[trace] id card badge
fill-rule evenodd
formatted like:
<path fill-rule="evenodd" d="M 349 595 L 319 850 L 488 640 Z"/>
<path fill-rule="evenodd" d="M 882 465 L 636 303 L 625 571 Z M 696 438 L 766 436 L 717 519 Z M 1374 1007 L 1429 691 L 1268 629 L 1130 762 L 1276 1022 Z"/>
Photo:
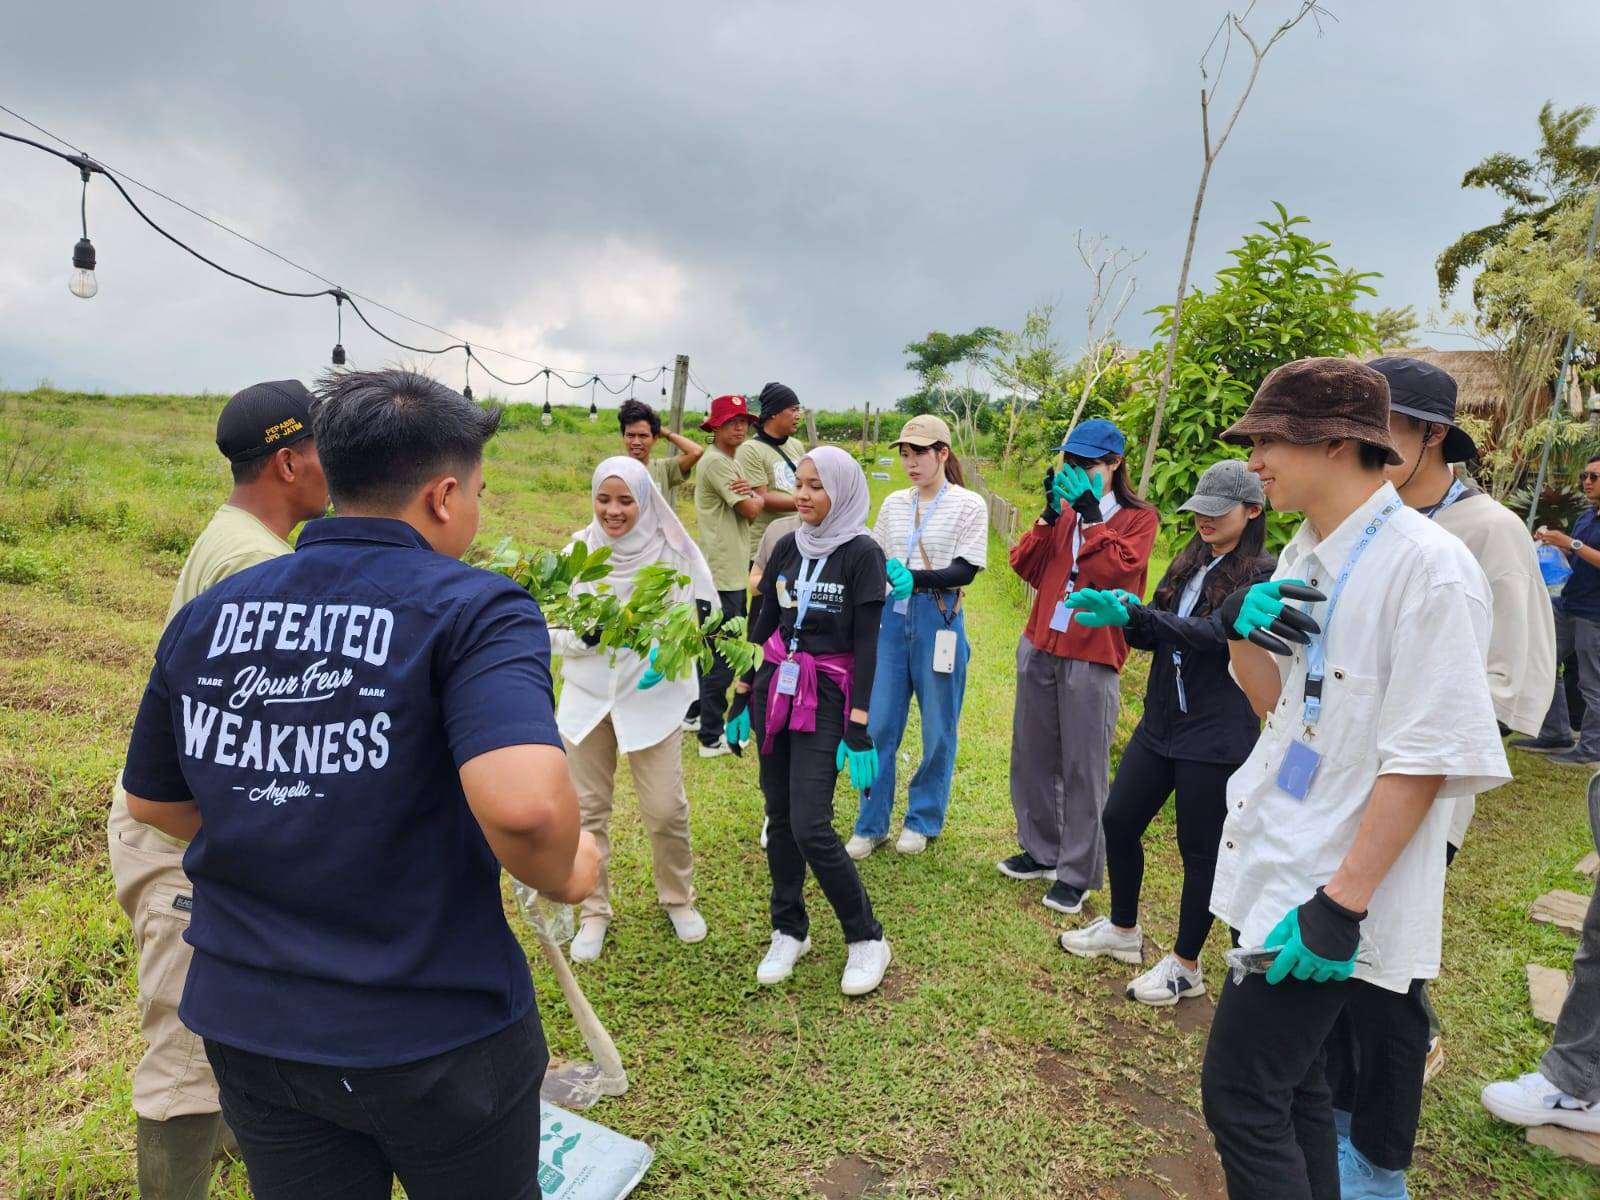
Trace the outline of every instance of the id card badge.
<path fill-rule="evenodd" d="M 1308 794 L 1313 778 L 1320 764 L 1321 755 L 1298 738 L 1291 742 L 1278 772 L 1276 783 L 1279 788 L 1297 800 L 1304 800 Z"/>
<path fill-rule="evenodd" d="M 909 598 L 905 599 L 896 599 L 893 604 L 893 611 L 898 615 L 905 616 L 909 610 Z"/>
<path fill-rule="evenodd" d="M 779 666 L 776 681 L 776 687 L 778 694 L 786 696 L 794 696 L 797 692 L 800 675 L 799 665 L 792 660 L 783 662 Z"/>
<path fill-rule="evenodd" d="M 1070 624 L 1073 610 L 1067 607 L 1065 600 L 1060 600 L 1055 607 L 1049 625 L 1050 630 L 1057 632 L 1065 632 Z"/>
<path fill-rule="evenodd" d="M 957 654 L 957 635 L 953 629 L 941 629 L 936 631 L 933 645 L 932 668 L 934 672 L 948 674 L 954 672 Z"/>

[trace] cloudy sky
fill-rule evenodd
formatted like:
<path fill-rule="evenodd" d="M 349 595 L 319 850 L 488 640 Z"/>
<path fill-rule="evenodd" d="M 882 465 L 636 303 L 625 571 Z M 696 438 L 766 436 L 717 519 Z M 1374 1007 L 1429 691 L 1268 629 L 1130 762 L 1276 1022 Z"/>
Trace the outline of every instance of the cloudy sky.
<path fill-rule="evenodd" d="M 1057 302 L 1064 349 L 1077 349 L 1086 276 L 1072 249 L 1079 228 L 1146 254 L 1122 337 L 1142 345 L 1151 321 L 1140 310 L 1171 299 L 1199 166 L 1198 61 L 1224 6 L 1199 0 L 784 3 L 545 3 L 505 0 L 140 5 L 100 2 L 12 5 L 0 51 L 0 101 L 103 159 L 343 284 L 476 342 L 577 371 L 644 371 L 687 352 L 697 379 L 716 393 L 783 378 L 812 406 L 878 405 L 912 389 L 900 347 L 930 330 L 1017 325 L 1032 304 Z M 1513 8 L 1500 0 L 1327 0 L 1337 20 L 1298 29 L 1275 49 L 1213 177 L 1200 232 L 1195 279 L 1205 281 L 1274 198 L 1309 217 L 1344 265 L 1382 272 L 1380 303 L 1438 308 L 1432 260 L 1456 234 L 1496 216 L 1494 197 L 1460 190 L 1461 173 L 1491 150 L 1532 150 L 1539 104 L 1594 102 L 1592 55 L 1600 46 L 1600 4 L 1553 0 Z M 82 303 L 67 293 L 80 183 L 67 164 L 0 142 L 0 386 L 228 392 L 259 378 L 314 375 L 335 340 L 332 302 L 273 298 L 218 275 L 159 240 L 100 179 L 90 187 L 89 228 L 100 257 L 100 296 Z M 157 199 L 133 192 L 158 220 L 224 263 L 293 290 L 321 285 Z M 352 362 L 379 365 L 399 354 L 346 323 Z M 1252 24 L 1264 32 L 1294 9 L 1293 0 L 1260 0 Z M 436 335 L 374 312 L 401 340 L 437 345 Z M 1229 105 L 1247 61 L 1236 51 L 1217 103 Z M 436 366 L 459 387 L 460 353 Z M 485 353 L 502 375 L 530 371 Z M 1 112 L 0 130 L 31 132 Z"/>

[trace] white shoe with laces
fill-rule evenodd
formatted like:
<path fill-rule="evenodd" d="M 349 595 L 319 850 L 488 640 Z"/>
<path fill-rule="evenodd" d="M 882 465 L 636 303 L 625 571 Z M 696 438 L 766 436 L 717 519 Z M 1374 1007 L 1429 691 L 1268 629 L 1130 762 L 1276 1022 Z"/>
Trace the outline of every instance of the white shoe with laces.
<path fill-rule="evenodd" d="M 853 834 L 846 842 L 845 847 L 847 855 L 854 861 L 862 861 L 869 857 L 877 847 L 887 841 L 887 837 L 871 838 Z"/>
<path fill-rule="evenodd" d="M 730 755 L 733 753 L 725 738 L 720 738 L 716 743 L 709 745 L 699 743 L 698 752 L 700 757 L 707 759 Z"/>
<path fill-rule="evenodd" d="M 847 964 L 841 980 L 841 991 L 848 996 L 860 996 L 874 991 L 881 983 L 891 961 L 892 955 L 887 940 L 881 939 L 849 943 Z"/>
<path fill-rule="evenodd" d="M 570 945 L 570 959 L 575 962 L 591 962 L 597 960 L 602 953 L 609 923 L 603 918 L 592 917 L 582 921 L 579 928 Z"/>
<path fill-rule="evenodd" d="M 776 930 L 772 934 L 771 944 L 757 971 L 757 982 L 764 985 L 777 984 L 790 976 L 797 961 L 811 950 L 810 937 L 801 940 Z"/>
<path fill-rule="evenodd" d="M 667 909 L 667 914 L 677 936 L 681 942 L 688 944 L 699 943 L 707 937 L 708 931 L 705 920 L 694 907 L 687 905 Z"/>
<path fill-rule="evenodd" d="M 923 852 L 926 848 L 929 840 L 925 835 L 908 828 L 903 828 L 893 848 L 900 854 L 915 854 Z"/>
<path fill-rule="evenodd" d="M 1186 967 L 1172 954 L 1168 954 L 1149 971 L 1129 983 L 1126 993 L 1129 998 L 1148 1005 L 1162 1007 L 1176 1004 L 1180 999 L 1204 995 L 1206 990 L 1201 972 L 1198 967 L 1192 970 Z"/>
<path fill-rule="evenodd" d="M 1592 1133 L 1600 1132 L 1600 1103 L 1586 1103 L 1564 1092 L 1536 1071 L 1522 1076 L 1517 1080 L 1493 1082 L 1482 1089 L 1481 1102 L 1491 1114 L 1510 1123 L 1526 1126 L 1551 1124 L 1582 1132 Z"/>
<path fill-rule="evenodd" d="M 1059 939 L 1062 949 L 1079 957 L 1092 958 L 1107 955 L 1118 961 L 1138 965 L 1142 963 L 1142 931 L 1136 926 L 1132 931 L 1122 931 L 1106 917 L 1100 917 L 1081 929 L 1063 931 Z"/>

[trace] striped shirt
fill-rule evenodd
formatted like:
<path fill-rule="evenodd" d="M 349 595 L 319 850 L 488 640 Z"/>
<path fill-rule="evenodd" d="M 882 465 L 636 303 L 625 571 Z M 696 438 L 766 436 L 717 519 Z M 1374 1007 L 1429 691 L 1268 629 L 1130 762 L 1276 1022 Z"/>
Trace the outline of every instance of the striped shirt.
<path fill-rule="evenodd" d="M 951 483 L 930 518 L 928 503 L 917 504 L 917 518 L 925 522 L 918 549 L 907 564 L 912 570 L 941 569 L 958 557 L 981 569 L 986 566 L 988 544 L 987 507 L 981 496 L 965 488 Z M 913 486 L 893 493 L 883 500 L 872 534 L 888 558 L 905 560 L 917 490 Z"/>

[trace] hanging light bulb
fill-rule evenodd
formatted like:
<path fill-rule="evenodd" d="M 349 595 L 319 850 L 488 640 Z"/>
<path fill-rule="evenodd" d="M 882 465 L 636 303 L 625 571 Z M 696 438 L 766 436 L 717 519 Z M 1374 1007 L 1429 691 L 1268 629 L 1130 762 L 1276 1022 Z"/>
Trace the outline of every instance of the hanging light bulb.
<path fill-rule="evenodd" d="M 466 362 L 464 368 L 464 377 L 465 381 L 462 393 L 463 397 L 470 402 L 473 400 L 473 393 L 470 384 L 470 368 L 472 357 L 472 353 L 470 345 L 465 346 Z"/>
<path fill-rule="evenodd" d="M 346 353 L 342 343 L 342 305 L 343 295 L 342 291 L 336 289 L 334 294 L 336 302 L 336 343 L 332 350 L 331 357 L 332 364 L 336 366 L 342 366 L 346 364 Z"/>
<path fill-rule="evenodd" d="M 549 397 L 549 377 L 550 373 L 547 368 L 544 372 L 545 380 L 545 394 L 541 417 L 541 426 L 547 428 L 554 422 Z"/>
<path fill-rule="evenodd" d="M 588 420 L 595 423 L 598 419 L 598 411 L 595 399 L 595 385 L 598 380 L 598 375 L 591 378 L 591 402 Z"/>
<path fill-rule="evenodd" d="M 99 290 L 95 273 L 96 263 L 96 252 L 87 234 L 86 213 L 86 191 L 91 172 L 86 160 L 78 160 L 82 181 L 81 212 L 83 235 L 75 245 L 72 260 L 74 270 L 69 280 L 69 290 L 74 296 L 86 300 L 94 297 Z"/>

